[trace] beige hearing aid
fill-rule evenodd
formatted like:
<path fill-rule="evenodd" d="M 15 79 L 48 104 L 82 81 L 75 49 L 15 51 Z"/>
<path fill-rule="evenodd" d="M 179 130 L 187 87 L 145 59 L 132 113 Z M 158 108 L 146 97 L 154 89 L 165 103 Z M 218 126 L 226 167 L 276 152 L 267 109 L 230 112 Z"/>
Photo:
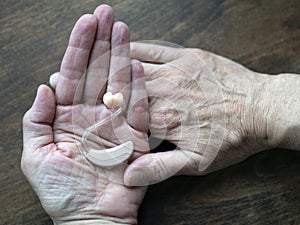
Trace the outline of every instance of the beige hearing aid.
<path fill-rule="evenodd" d="M 113 95 L 111 92 L 107 92 L 103 97 L 103 103 L 109 108 L 119 108 L 115 112 L 110 115 L 112 116 L 107 117 L 100 121 L 90 127 L 88 127 L 82 136 L 81 142 L 84 151 L 84 155 L 86 159 L 95 165 L 102 167 L 111 167 L 116 166 L 123 163 L 127 161 L 132 154 L 134 149 L 134 145 L 132 141 L 128 141 L 118 146 L 112 148 L 100 150 L 93 149 L 89 149 L 86 142 L 89 135 L 92 131 L 98 128 L 112 119 L 122 113 L 122 107 L 124 104 L 124 99 L 122 94 L 118 93 Z"/>
<path fill-rule="evenodd" d="M 128 159 L 131 155 L 133 151 L 133 143 L 132 141 L 128 141 L 120 145 L 109 149 L 101 150 L 97 150 L 91 149 L 85 156 L 89 161 L 98 166 L 103 167 L 112 167 L 120 164 L 128 160 Z"/>

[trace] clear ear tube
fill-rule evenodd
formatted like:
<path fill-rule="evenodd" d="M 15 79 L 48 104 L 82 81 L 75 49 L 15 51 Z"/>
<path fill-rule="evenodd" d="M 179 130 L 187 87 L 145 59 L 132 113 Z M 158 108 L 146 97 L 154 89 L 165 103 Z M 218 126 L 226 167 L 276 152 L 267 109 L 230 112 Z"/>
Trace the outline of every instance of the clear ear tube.
<path fill-rule="evenodd" d="M 107 117 L 93 125 L 87 128 L 83 134 L 81 140 L 81 145 L 85 158 L 92 163 L 97 166 L 102 167 L 113 167 L 121 164 L 127 161 L 132 154 L 134 149 L 133 141 L 127 141 L 115 147 L 107 149 L 99 150 L 90 148 L 87 143 L 88 137 L 92 132 L 105 124 L 121 114 L 123 110 L 121 106 L 123 103 L 123 96 L 119 93 L 115 95 L 117 100 L 115 101 L 115 105 L 120 106 L 117 110 Z M 105 104 L 109 103 L 109 109 L 113 105 L 114 101 L 111 99 L 115 96 L 110 93 L 106 93 L 103 98 Z"/>

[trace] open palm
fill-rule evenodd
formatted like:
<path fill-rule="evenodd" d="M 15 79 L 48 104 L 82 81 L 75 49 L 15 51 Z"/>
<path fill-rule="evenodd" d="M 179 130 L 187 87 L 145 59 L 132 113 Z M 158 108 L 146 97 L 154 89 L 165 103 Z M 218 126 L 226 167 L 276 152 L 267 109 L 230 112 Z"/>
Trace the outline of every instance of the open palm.
<path fill-rule="evenodd" d="M 149 151 L 147 136 L 149 115 L 142 66 L 137 62 L 131 63 L 129 56 L 129 31 L 126 25 L 120 22 L 115 23 L 112 9 L 107 6 L 100 6 L 95 10 L 94 15 L 86 15 L 80 18 L 73 29 L 68 46 L 61 67 L 60 74 L 55 84 L 56 91 L 55 95 L 49 87 L 41 85 L 38 90 L 34 104 L 24 117 L 24 148 L 22 158 L 22 170 L 39 197 L 44 208 L 55 222 L 106 220 L 124 223 L 136 223 L 137 210 L 143 198 L 146 188 L 141 187 L 135 188 L 126 187 L 123 183 L 123 173 L 126 168 L 125 164 L 109 169 L 96 167 L 84 158 L 80 145 L 80 139 L 85 129 L 98 121 L 111 115 L 112 111 L 101 102 L 104 92 L 122 93 L 126 104 L 123 114 L 96 130 L 88 139 L 89 145 L 96 149 L 113 147 L 129 140 L 134 142 L 134 153 L 132 158 Z"/>

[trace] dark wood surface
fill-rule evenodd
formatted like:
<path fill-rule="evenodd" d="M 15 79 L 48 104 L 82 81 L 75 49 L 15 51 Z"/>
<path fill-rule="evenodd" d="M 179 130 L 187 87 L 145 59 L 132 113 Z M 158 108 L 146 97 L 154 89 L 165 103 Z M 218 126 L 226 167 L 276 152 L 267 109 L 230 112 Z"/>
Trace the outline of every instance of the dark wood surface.
<path fill-rule="evenodd" d="M 117 18 L 126 22 L 132 30 L 132 40 L 154 39 L 173 42 L 186 47 L 199 47 L 228 57 L 256 71 L 274 74 L 285 72 L 300 73 L 300 0 L 221 0 L 119 1 L 84 0 L 79 1 L 43 0 L 39 1 L 29 0 L 1 0 L 0 5 L 0 58 L 1 102 L 0 118 L 1 122 L 0 149 L 1 162 L 0 187 L 0 224 L 51 224 L 51 221 L 41 207 L 38 199 L 20 171 L 20 160 L 22 148 L 22 135 L 21 124 L 22 116 L 32 103 L 38 85 L 47 82 L 49 74 L 58 70 L 67 42 L 72 27 L 81 14 L 92 12 L 98 4 L 105 2 L 115 6 Z M 271 150 L 254 156 L 242 163 L 203 177 L 176 177 L 150 187 L 139 213 L 139 222 L 144 225 L 163 224 L 161 225 L 206 224 L 300 224 L 300 153 L 293 151 Z"/>

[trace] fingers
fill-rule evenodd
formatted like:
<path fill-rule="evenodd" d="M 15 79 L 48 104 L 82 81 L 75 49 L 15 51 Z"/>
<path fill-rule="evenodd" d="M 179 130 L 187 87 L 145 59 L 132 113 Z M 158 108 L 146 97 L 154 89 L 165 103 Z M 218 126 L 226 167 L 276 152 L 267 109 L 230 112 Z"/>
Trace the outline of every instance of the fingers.
<path fill-rule="evenodd" d="M 64 105 L 69 105 L 74 103 L 74 99 L 77 95 L 81 98 L 82 91 L 79 86 L 81 77 L 85 73 L 88 64 L 89 58 L 94 41 L 96 32 L 97 24 L 97 18 L 93 15 L 83 15 L 77 22 L 74 27 L 70 37 L 68 46 L 65 53 L 61 66 L 60 73 L 56 88 L 56 94 L 57 104 Z"/>
<path fill-rule="evenodd" d="M 145 86 L 145 79 L 142 64 L 138 61 L 134 60 L 133 62 L 132 60 L 132 73 L 131 94 L 128 107 L 127 114 L 127 120 L 130 125 L 136 130 L 144 132 L 148 132 L 149 120 L 149 115 L 148 100 L 146 91 Z"/>
<path fill-rule="evenodd" d="M 145 76 L 146 81 L 150 81 L 155 79 L 163 77 L 164 73 L 165 73 L 164 69 L 164 65 L 160 64 L 142 63 L 144 78 Z M 55 72 L 57 73 L 52 74 L 49 79 L 49 82 L 52 88 L 56 89 L 57 84 L 59 77 L 59 72 Z M 101 86 L 102 85 L 98 85 L 95 89 L 97 90 L 97 93 L 100 93 L 98 97 L 99 99 L 100 97 L 102 102 L 103 93 L 105 91 L 99 91 L 99 86 Z M 138 61 L 133 61 L 136 62 Z M 87 84 L 86 87 L 88 86 Z"/>
<path fill-rule="evenodd" d="M 125 185 L 130 186 L 143 186 L 159 182 L 164 180 L 174 175 L 180 171 L 184 167 L 188 160 L 188 155 L 184 154 L 181 150 L 174 150 L 172 151 L 163 152 L 155 153 L 151 153 L 143 155 L 132 162 L 127 168 L 124 174 L 124 181 Z"/>
<path fill-rule="evenodd" d="M 55 113 L 56 104 L 55 103 L 55 97 L 52 91 L 49 87 L 45 85 L 41 85 L 38 89 L 36 97 L 34 103 L 30 109 L 25 115 L 23 119 L 23 124 L 24 152 L 28 151 L 35 150 L 43 146 L 45 146 L 53 142 L 53 136 L 52 125 Z"/>
<path fill-rule="evenodd" d="M 161 45 L 149 44 L 134 42 L 130 44 L 130 54 L 131 58 L 136 59 L 137 59 L 144 62 L 161 63 L 166 63 L 177 59 L 184 55 L 182 49 L 178 48 L 174 48 L 162 46 Z"/>
<path fill-rule="evenodd" d="M 120 22 L 116 22 L 113 26 L 111 44 L 111 56 L 109 76 L 108 81 L 107 92 L 111 92 L 115 95 L 118 91 L 122 93 L 126 104 L 128 103 L 130 92 L 130 83 L 131 79 L 130 66 L 130 44 L 129 46 L 130 36 L 129 29 L 126 24 Z"/>
<path fill-rule="evenodd" d="M 163 77 L 166 75 L 168 75 L 168 69 L 166 69 L 166 65 L 164 64 L 157 64 L 147 63 L 143 62 L 142 65 L 144 69 L 144 72 L 146 81 L 148 81 Z"/>
<path fill-rule="evenodd" d="M 102 101 L 103 95 L 106 89 L 106 84 L 109 72 L 111 40 L 111 36 L 114 19 L 114 13 L 111 7 L 107 5 L 101 5 L 95 10 L 94 15 L 97 17 L 98 25 L 96 37 L 90 57 L 84 92 L 83 97 L 83 101 L 89 104 L 96 104 Z"/>

